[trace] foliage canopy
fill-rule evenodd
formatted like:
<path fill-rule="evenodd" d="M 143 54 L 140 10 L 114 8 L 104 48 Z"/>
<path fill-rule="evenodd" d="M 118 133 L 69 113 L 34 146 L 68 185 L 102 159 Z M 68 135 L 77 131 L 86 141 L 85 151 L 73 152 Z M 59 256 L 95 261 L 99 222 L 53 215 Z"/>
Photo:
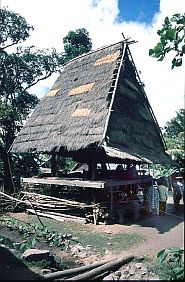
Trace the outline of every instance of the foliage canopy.
<path fill-rule="evenodd" d="M 65 60 L 68 61 L 84 53 L 85 53 L 89 52 L 92 48 L 92 45 L 91 40 L 89 37 L 89 33 L 85 28 L 81 28 L 74 31 L 69 31 L 68 33 L 63 39 L 65 54 Z"/>
<path fill-rule="evenodd" d="M 24 160 L 33 166 L 38 167 L 39 160 L 33 157 L 32 161 L 27 155 L 26 157 L 12 155 L 12 160 L 9 151 L 14 140 L 23 125 L 23 121 L 27 118 L 32 109 L 34 109 L 39 100 L 35 94 L 30 93 L 29 89 L 40 81 L 48 78 L 55 72 L 60 72 L 63 64 L 72 58 L 90 50 L 92 46 L 91 40 L 88 36 L 88 32 L 84 29 L 79 29 L 75 31 L 70 31 L 64 40 L 65 44 L 65 53 L 57 53 L 53 47 L 51 50 L 45 49 L 39 50 L 34 46 L 24 47 L 20 45 L 29 38 L 30 32 L 34 30 L 33 26 L 29 25 L 22 16 L 6 8 L 0 9 L 1 16 L 0 19 L 0 103 L 0 174 L 0 179 L 4 178 L 4 187 L 11 190 L 13 184 L 11 180 L 12 178 L 10 166 L 12 166 L 16 171 L 15 175 L 23 172 L 22 165 L 23 167 Z M 28 171 L 36 171 L 29 166 L 30 170 Z"/>
<path fill-rule="evenodd" d="M 158 61 L 162 61 L 166 56 L 166 54 L 172 51 L 176 53 L 172 61 L 172 68 L 181 66 L 182 64 L 183 55 L 185 54 L 185 14 L 183 15 L 179 14 L 174 14 L 171 18 L 167 17 L 166 17 L 162 26 L 162 29 L 157 31 L 157 33 L 160 37 L 160 40 L 154 48 L 149 50 L 149 55 L 153 57 L 158 59 Z"/>

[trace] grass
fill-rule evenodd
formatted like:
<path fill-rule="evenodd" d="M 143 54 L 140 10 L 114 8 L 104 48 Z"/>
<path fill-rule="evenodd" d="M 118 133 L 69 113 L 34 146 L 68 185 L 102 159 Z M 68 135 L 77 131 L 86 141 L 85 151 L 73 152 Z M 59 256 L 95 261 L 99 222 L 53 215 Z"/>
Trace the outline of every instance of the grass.
<path fill-rule="evenodd" d="M 146 240 L 146 238 L 136 233 L 127 233 L 109 234 L 105 233 L 97 232 L 91 229 L 88 225 L 84 225 L 73 222 L 58 222 L 52 219 L 42 218 L 43 224 L 47 227 L 49 231 L 55 231 L 63 235 L 66 234 L 71 234 L 75 241 L 70 240 L 70 243 L 75 244 L 78 242 L 85 247 L 88 245 L 92 247 L 91 248 L 95 253 L 104 254 L 106 250 L 116 253 L 127 250 L 136 245 Z M 25 221 L 32 224 L 36 225 L 40 225 L 37 218 L 32 215 L 26 216 Z"/>
<path fill-rule="evenodd" d="M 43 224 L 47 227 L 49 231 L 55 231 L 63 235 L 66 234 L 71 234 L 73 239 L 76 239 L 72 242 L 70 238 L 70 244 L 76 244 L 78 241 L 82 246 L 86 247 L 87 245 L 91 246 L 91 253 L 94 253 L 98 255 L 104 255 L 107 249 L 113 253 L 120 253 L 123 251 L 128 250 L 134 246 L 139 244 L 146 240 L 146 237 L 140 235 L 136 233 L 127 233 L 109 234 L 102 232 L 96 232 L 95 227 L 92 231 L 92 226 L 79 224 L 75 222 L 58 222 L 54 220 L 45 218 L 41 218 Z M 160 279 L 166 279 L 169 273 L 168 268 L 158 263 L 157 260 L 152 259 L 145 255 L 143 262 L 147 264 L 148 271 L 158 275 Z M 50 262 L 46 261 L 39 262 L 25 262 L 28 267 L 36 267 L 45 268 L 49 266 Z M 41 226 L 37 218 L 33 215 L 29 215 L 24 217 L 24 222 L 30 223 L 36 226 Z M 0 241 L 1 241 L 11 247 L 15 246 L 12 241 L 0 235 Z M 12 217 L 6 216 L 1 216 L 1 218 L 5 218 L 9 219 L 13 217 L 17 219 L 17 216 L 13 214 Z M 1 225 L 1 219 L 0 222 Z"/>
<path fill-rule="evenodd" d="M 129 233 L 109 234 L 92 231 L 88 225 L 84 225 L 73 222 L 59 222 L 52 220 L 43 218 L 42 221 L 47 227 L 50 230 L 54 230 L 59 232 L 62 234 L 72 234 L 72 236 L 76 238 L 78 242 L 80 242 L 82 246 L 90 245 L 94 251 L 103 254 L 107 249 L 113 252 L 121 252 L 121 250 L 126 250 L 130 248 L 134 245 L 141 243 L 146 238 L 136 233 Z M 32 220 L 29 215 L 28 220 L 31 222 L 36 224 L 39 221 L 33 216 Z"/>

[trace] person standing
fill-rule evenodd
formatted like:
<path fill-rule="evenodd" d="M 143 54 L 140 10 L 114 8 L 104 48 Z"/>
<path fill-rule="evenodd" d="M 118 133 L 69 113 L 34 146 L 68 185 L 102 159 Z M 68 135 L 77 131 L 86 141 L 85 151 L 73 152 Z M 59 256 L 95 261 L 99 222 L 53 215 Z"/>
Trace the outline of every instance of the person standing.
<path fill-rule="evenodd" d="M 151 215 L 158 215 L 159 213 L 159 193 L 157 189 L 157 186 L 153 185 L 153 181 L 151 180 L 148 184 L 149 186 L 147 190 L 147 198 L 149 213 Z"/>
<path fill-rule="evenodd" d="M 177 179 L 174 179 L 173 182 L 173 196 L 174 206 L 176 211 L 179 211 L 179 207 L 180 201 L 182 198 L 183 194 L 181 186 L 179 185 Z"/>
<path fill-rule="evenodd" d="M 166 186 L 165 179 L 163 178 L 159 178 L 157 181 L 157 183 L 158 187 L 157 187 L 159 194 L 159 215 L 163 215 L 164 217 L 166 210 L 166 205 L 168 197 L 168 188 Z"/>

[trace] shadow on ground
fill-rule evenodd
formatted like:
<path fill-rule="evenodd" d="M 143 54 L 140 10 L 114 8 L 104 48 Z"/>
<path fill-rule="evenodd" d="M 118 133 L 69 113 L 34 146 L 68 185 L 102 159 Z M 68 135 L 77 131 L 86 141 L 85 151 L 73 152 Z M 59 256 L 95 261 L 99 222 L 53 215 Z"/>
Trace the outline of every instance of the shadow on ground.
<path fill-rule="evenodd" d="M 168 203 L 167 206 L 167 210 L 164 216 L 155 216 L 141 215 L 139 220 L 135 221 L 134 221 L 130 218 L 128 218 L 124 225 L 131 226 L 129 225 L 136 224 L 145 227 L 152 227 L 158 230 L 159 233 L 162 234 L 168 232 L 172 229 L 179 224 L 184 221 L 184 205 L 182 204 L 180 204 L 179 211 L 175 211 L 174 209 L 174 205 L 172 203 Z"/>
<path fill-rule="evenodd" d="M 37 274 L 33 272 L 22 262 L 7 248 L 2 246 L 0 246 L 0 280 L 27 280 L 39 280 L 39 278 Z"/>

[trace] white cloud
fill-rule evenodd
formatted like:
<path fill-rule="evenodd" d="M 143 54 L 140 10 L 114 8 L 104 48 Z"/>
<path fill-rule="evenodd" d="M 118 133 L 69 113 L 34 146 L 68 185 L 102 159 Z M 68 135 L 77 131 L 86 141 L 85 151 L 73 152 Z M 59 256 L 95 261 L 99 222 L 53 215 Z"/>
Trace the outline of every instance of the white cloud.
<path fill-rule="evenodd" d="M 184 4 L 184 0 L 160 0 L 160 10 L 154 17 L 151 25 L 142 24 L 138 22 L 118 22 L 117 19 L 119 13 L 118 6 L 118 0 L 54 0 L 50 1 L 38 0 L 1 0 L 1 6 L 7 6 L 12 10 L 21 14 L 28 22 L 34 26 L 34 32 L 32 32 L 30 39 L 26 41 L 26 45 L 34 45 L 40 48 L 49 48 L 54 47 L 59 51 L 63 51 L 63 44 L 62 40 L 69 30 L 73 30 L 84 27 L 88 30 L 93 43 L 93 49 L 122 40 L 122 32 L 127 36 L 139 42 L 130 46 L 131 52 L 138 71 L 141 71 L 141 79 L 146 85 L 145 90 L 150 103 L 160 126 L 164 126 L 165 122 L 172 118 L 178 110 L 184 106 L 184 77 L 184 66 L 171 70 L 171 54 L 163 62 L 159 62 L 148 56 L 148 50 L 154 47 L 158 41 L 157 30 L 161 28 L 164 18 L 178 12 L 181 13 L 185 12 Z M 45 87 L 51 87 L 58 75 L 54 75 L 46 81 L 43 81 L 31 89 L 40 97 L 44 96 Z"/>

